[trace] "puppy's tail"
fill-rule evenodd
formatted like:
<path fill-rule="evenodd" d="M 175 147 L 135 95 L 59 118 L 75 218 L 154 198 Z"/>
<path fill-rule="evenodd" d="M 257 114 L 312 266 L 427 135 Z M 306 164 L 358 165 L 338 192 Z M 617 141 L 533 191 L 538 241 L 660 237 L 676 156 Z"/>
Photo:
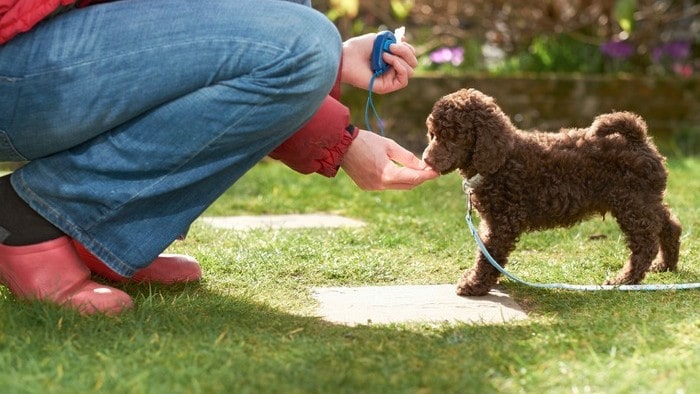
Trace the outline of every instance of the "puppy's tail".
<path fill-rule="evenodd" d="M 623 136 L 630 142 L 645 142 L 647 139 L 647 126 L 645 121 L 639 116 L 630 112 L 616 112 L 608 114 L 601 115 L 596 118 L 591 127 L 596 136 L 603 137 L 613 134 L 619 134 Z"/>

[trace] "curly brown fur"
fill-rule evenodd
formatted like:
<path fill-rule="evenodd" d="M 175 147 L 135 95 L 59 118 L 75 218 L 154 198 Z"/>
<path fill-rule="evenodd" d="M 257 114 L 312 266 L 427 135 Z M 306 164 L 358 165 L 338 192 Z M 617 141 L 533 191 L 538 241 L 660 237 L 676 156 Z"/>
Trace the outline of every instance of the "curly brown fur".
<path fill-rule="evenodd" d="M 590 127 L 583 129 L 564 129 L 557 133 L 525 132 L 517 129 L 491 98 L 473 89 L 463 89 L 437 100 L 427 121 L 429 143 L 422 158 L 434 169 L 444 174 L 456 170 L 467 180 L 479 173 L 481 180 L 472 187 L 471 201 L 481 217 L 480 234 L 491 255 L 501 264 L 506 264 L 509 254 L 514 250 L 520 235 L 525 232 L 572 225 L 595 214 L 611 213 L 624 233 L 630 252 L 629 260 L 615 278 L 608 280 L 607 284 L 638 284 L 648 270 L 675 270 L 679 253 L 681 225 L 663 202 L 667 177 L 665 161 L 647 135 L 645 122 L 637 115 L 627 112 L 617 112 L 598 116 Z M 458 284 L 457 293 L 461 295 L 484 295 L 497 283 L 499 274 L 478 251 L 475 265 L 464 273 Z"/>

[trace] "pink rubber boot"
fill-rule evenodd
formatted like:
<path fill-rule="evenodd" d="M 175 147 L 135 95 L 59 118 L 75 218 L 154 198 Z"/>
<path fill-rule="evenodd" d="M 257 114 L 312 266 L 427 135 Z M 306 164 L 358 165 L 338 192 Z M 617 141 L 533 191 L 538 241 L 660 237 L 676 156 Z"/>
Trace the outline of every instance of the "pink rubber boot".
<path fill-rule="evenodd" d="M 73 240 L 74 245 L 80 257 L 87 267 L 95 274 L 104 278 L 120 283 L 133 282 L 142 283 L 147 282 L 152 283 L 171 284 L 197 281 L 201 279 L 201 267 L 195 259 L 189 256 L 172 254 L 161 254 L 148 266 L 136 272 L 133 277 L 129 278 L 120 275 L 113 271 L 77 241 Z"/>
<path fill-rule="evenodd" d="M 69 237 L 63 236 L 56 239 L 28 246 L 9 246 L 0 244 L 0 283 L 8 287 L 18 299 L 44 301 L 79 311 L 83 315 L 102 313 L 113 316 L 133 307 L 133 302 L 129 295 L 120 290 L 91 281 L 90 272 L 78 255 Z"/>

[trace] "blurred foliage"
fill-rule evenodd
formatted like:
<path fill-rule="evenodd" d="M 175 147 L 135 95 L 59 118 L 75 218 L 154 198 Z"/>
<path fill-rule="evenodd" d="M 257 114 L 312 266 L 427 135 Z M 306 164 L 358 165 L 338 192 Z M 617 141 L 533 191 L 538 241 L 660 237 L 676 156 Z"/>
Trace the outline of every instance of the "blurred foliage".
<path fill-rule="evenodd" d="M 674 155 L 679 157 L 686 156 L 686 157 L 693 156 L 700 156 L 700 126 L 696 125 L 684 125 L 680 127 L 675 134 L 670 147 Z"/>
<path fill-rule="evenodd" d="M 393 0 L 382 2 L 363 0 L 327 0 L 314 2 L 315 6 L 334 20 L 345 39 L 358 34 L 406 25 L 408 38 L 418 51 L 423 69 L 452 73 L 467 72 L 515 73 L 520 72 L 570 72 L 591 73 L 624 72 L 642 74 L 691 76 L 700 72 L 700 0 L 475 0 L 466 2 L 461 0 Z M 460 47 L 464 50 L 464 60 L 459 66 L 449 62 L 436 64 L 430 60 L 430 54 L 437 50 Z M 654 55 L 673 45 L 686 45 L 688 52 L 667 51 L 664 58 Z M 631 52 L 615 52 L 619 43 L 631 48 Z"/>

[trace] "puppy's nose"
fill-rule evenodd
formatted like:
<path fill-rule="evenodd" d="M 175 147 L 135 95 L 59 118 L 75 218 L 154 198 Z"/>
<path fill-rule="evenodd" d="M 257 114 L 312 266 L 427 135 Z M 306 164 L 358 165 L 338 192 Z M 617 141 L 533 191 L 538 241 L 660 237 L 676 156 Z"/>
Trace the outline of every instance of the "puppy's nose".
<path fill-rule="evenodd" d="M 421 159 L 427 163 L 428 156 L 427 154 L 427 150 L 428 149 L 424 150 L 422 154 Z"/>

